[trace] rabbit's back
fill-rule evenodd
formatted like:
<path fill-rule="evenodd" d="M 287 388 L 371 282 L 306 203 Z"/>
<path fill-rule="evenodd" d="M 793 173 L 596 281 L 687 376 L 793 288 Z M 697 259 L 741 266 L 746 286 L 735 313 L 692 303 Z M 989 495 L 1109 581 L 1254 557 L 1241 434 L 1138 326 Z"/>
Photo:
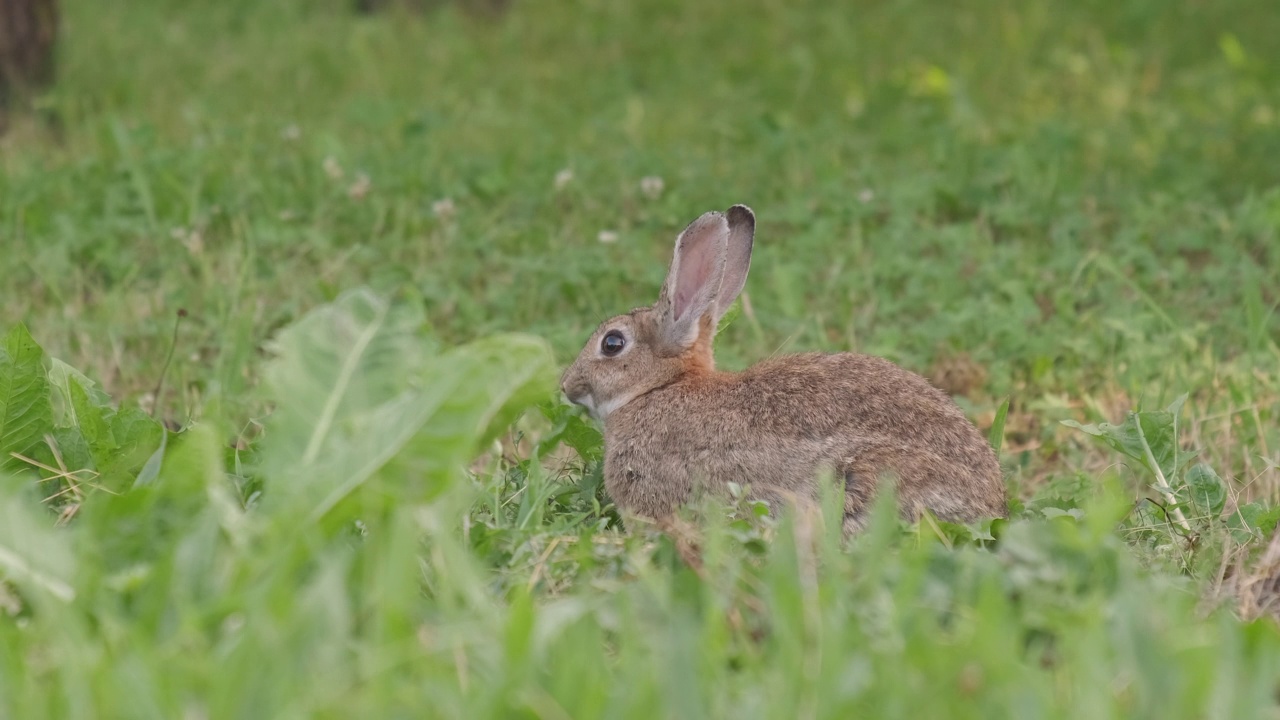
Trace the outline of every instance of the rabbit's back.
<path fill-rule="evenodd" d="M 912 517 L 925 507 L 944 519 L 960 521 L 1005 515 L 1004 489 L 997 460 L 989 445 L 949 397 L 920 377 L 883 359 L 868 355 L 807 353 L 770 359 L 739 373 L 694 374 L 651 391 L 618 409 L 607 424 L 605 480 L 610 494 L 620 506 L 645 515 L 663 516 L 701 490 L 721 490 L 728 481 L 751 485 L 754 495 L 779 503 L 789 496 L 812 500 L 817 494 L 816 480 L 825 470 L 845 479 L 847 519 L 856 527 L 881 475 L 894 475 L 904 513 Z"/>

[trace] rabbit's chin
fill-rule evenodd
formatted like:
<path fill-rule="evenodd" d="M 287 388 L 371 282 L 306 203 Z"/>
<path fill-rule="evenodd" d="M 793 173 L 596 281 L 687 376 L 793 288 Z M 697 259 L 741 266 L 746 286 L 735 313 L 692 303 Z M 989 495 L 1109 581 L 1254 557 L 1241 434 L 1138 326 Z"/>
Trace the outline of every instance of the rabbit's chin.
<path fill-rule="evenodd" d="M 566 396 L 569 402 L 582 407 L 587 411 L 590 416 L 600 422 L 603 422 L 603 417 L 593 397 L 589 392 L 576 397 L 570 396 Z"/>
<path fill-rule="evenodd" d="M 610 414 L 634 398 L 636 393 L 630 393 L 613 398 L 602 403 L 597 403 L 594 397 L 590 392 L 575 398 L 573 397 L 568 398 L 570 402 L 581 406 L 586 409 L 589 415 L 602 424 Z"/>

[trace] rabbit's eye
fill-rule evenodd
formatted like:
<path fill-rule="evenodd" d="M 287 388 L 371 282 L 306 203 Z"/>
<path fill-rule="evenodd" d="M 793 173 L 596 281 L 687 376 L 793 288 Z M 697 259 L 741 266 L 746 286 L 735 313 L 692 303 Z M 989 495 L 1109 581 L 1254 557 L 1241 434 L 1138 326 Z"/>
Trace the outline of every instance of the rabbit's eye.
<path fill-rule="evenodd" d="M 621 333 L 617 331 L 610 331 L 601 339 L 601 350 L 604 355 L 610 357 L 615 356 L 622 351 L 626 343 L 625 339 Z"/>

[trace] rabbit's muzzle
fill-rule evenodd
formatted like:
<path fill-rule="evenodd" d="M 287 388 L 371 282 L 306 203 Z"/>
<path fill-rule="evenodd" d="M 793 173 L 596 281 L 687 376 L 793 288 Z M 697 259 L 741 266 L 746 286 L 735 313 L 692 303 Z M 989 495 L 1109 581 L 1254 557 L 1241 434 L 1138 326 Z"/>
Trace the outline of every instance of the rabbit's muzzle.
<path fill-rule="evenodd" d="M 596 415 L 596 404 L 589 385 L 579 374 L 574 372 L 576 367 L 570 367 L 562 378 L 560 385 L 561 392 L 568 402 L 584 407 L 594 416 Z"/>

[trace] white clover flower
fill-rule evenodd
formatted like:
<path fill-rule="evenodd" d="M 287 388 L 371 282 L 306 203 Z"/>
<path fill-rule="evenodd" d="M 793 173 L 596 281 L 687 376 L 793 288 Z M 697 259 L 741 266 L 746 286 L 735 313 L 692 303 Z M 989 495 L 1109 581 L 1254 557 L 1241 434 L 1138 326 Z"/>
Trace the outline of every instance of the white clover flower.
<path fill-rule="evenodd" d="M 171 238 L 182 243 L 191 254 L 197 256 L 201 254 L 204 248 L 202 232 L 198 229 L 193 228 L 189 229 L 184 227 L 176 227 L 171 229 L 170 234 Z"/>
<path fill-rule="evenodd" d="M 618 240 L 619 236 L 617 232 L 612 230 L 602 230 L 598 233 L 597 238 L 598 242 L 609 244 L 614 243 Z"/>
<path fill-rule="evenodd" d="M 333 180 L 337 180 L 343 177 L 343 170 L 337 160 L 331 156 L 327 156 L 323 162 L 323 168 L 325 173 Z"/>
<path fill-rule="evenodd" d="M 565 168 L 556 173 L 554 180 L 554 188 L 557 190 L 561 190 L 571 182 L 574 178 L 574 174 L 572 170 L 568 168 Z"/>
<path fill-rule="evenodd" d="M 362 200 L 368 193 L 371 187 L 371 181 L 367 174 L 362 172 L 357 174 L 355 181 L 348 189 L 348 196 L 355 200 Z"/>
<path fill-rule="evenodd" d="M 181 241 L 191 255 L 196 256 L 202 255 L 204 247 L 202 231 L 196 230 L 191 230 Z"/>
<path fill-rule="evenodd" d="M 665 188 L 665 184 L 662 178 L 657 176 L 646 176 L 640 180 L 640 189 L 643 194 L 650 199 L 656 199 L 661 196 Z"/>
<path fill-rule="evenodd" d="M 432 210 L 435 215 L 442 220 L 448 221 L 456 215 L 456 208 L 452 198 L 443 198 L 432 203 Z"/>

